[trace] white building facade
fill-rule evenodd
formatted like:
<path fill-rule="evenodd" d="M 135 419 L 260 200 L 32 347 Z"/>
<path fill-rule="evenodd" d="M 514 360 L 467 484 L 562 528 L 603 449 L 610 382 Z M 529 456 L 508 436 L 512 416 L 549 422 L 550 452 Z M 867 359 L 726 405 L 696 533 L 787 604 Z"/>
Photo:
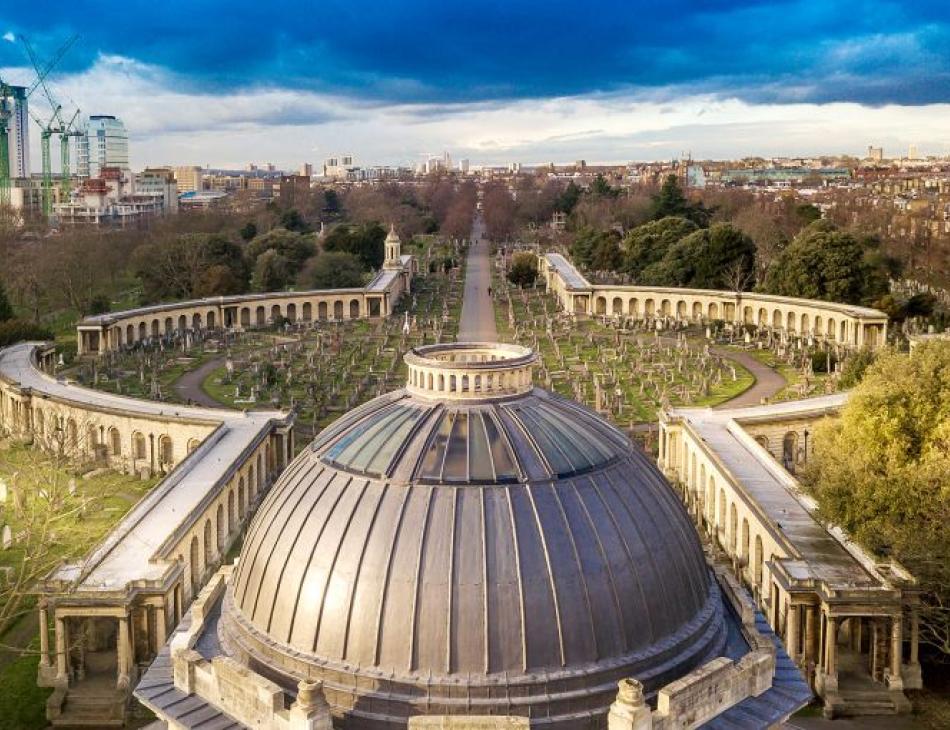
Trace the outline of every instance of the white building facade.
<path fill-rule="evenodd" d="M 130 169 L 129 160 L 128 134 L 123 122 L 113 115 L 94 115 L 89 117 L 84 136 L 77 137 L 78 157 L 77 171 L 81 178 L 98 177 L 103 167 L 116 167 L 126 171 Z"/>

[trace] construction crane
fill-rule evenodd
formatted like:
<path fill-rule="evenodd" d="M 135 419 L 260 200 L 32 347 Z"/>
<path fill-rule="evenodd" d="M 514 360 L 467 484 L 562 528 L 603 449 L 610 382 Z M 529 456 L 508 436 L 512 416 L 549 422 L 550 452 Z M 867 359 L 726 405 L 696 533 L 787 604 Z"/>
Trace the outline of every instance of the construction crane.
<path fill-rule="evenodd" d="M 83 136 L 84 131 L 78 127 L 74 127 L 79 117 L 80 110 L 76 109 L 70 121 L 62 126 L 60 133 L 61 151 L 61 199 L 65 200 L 69 194 L 71 189 L 71 181 L 70 138 Z M 62 116 L 60 120 L 62 125 Z"/>
<path fill-rule="evenodd" d="M 20 39 L 24 46 L 37 77 L 24 95 L 27 99 L 36 89 L 41 87 L 52 111 L 50 120 L 45 123 L 31 111 L 28 111 L 41 130 L 42 180 L 42 204 L 44 215 L 48 218 L 52 213 L 52 183 L 51 138 L 54 134 L 59 134 L 61 141 L 61 158 L 66 161 L 62 172 L 65 179 L 63 185 L 68 191 L 69 161 L 69 137 L 76 134 L 69 134 L 72 124 L 78 114 L 78 109 L 68 125 L 62 120 L 62 107 L 54 98 L 44 80 L 78 38 L 78 34 L 71 36 L 57 51 L 45 65 L 41 65 L 37 56 L 27 38 L 21 35 Z M 7 169 L 6 181 L 9 189 L 9 170 Z"/>

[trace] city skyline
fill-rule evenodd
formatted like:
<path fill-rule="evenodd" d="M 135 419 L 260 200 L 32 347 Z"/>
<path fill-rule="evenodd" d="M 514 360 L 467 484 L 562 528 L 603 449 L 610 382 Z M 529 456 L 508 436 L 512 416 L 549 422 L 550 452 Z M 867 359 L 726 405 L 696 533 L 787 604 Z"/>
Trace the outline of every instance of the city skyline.
<path fill-rule="evenodd" d="M 950 63 L 940 51 L 950 33 L 950 12 L 936 3 L 916 3 L 913 9 L 881 0 L 836 8 L 813 2 L 704 4 L 681 2 L 660 9 L 611 3 L 581 18 L 567 4 L 453 8 L 402 1 L 359 15 L 345 5 L 325 2 L 316 16 L 298 3 L 265 8 L 229 3 L 226 28 L 216 2 L 189 8 L 189 30 L 184 33 L 174 12 L 156 19 L 153 6 L 132 1 L 121 13 L 86 19 L 63 4 L 9 7 L 0 13 L 0 74 L 16 83 L 31 79 L 17 35 L 25 34 L 45 57 L 73 32 L 82 37 L 49 80 L 59 94 L 89 114 L 116 114 L 127 124 L 133 168 L 154 164 L 196 164 L 236 168 L 250 161 L 272 161 L 287 169 L 349 150 L 367 164 L 411 164 L 446 149 L 477 164 L 565 162 L 582 158 L 592 163 L 668 159 L 690 151 L 695 158 L 836 154 L 863 155 L 868 145 L 883 146 L 887 156 L 902 156 L 914 144 L 923 156 L 950 154 L 944 119 L 950 110 Z"/>

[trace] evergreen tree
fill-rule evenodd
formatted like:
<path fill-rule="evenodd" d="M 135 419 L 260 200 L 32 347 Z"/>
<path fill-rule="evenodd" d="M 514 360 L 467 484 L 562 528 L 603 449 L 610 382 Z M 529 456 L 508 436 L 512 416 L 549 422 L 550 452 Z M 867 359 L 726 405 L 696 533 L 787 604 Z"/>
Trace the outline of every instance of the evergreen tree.
<path fill-rule="evenodd" d="M 13 318 L 13 309 L 7 297 L 3 284 L 0 281 L 0 321 L 5 321 Z"/>

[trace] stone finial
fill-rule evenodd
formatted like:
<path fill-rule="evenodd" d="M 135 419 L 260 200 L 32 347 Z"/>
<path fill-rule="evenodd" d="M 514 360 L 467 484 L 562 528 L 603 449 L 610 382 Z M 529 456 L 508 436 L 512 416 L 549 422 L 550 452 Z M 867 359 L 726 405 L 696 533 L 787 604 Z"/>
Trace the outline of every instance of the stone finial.
<path fill-rule="evenodd" d="M 298 684 L 297 697 L 290 709 L 291 730 L 332 730 L 332 721 L 330 709 L 323 692 L 323 684 L 320 680 L 315 681 L 301 680 Z"/>
<path fill-rule="evenodd" d="M 652 726 L 652 714 L 644 699 L 642 683 L 632 678 L 626 678 L 618 681 L 618 689 L 617 698 L 611 706 L 608 716 L 608 730 L 650 730 Z"/>

